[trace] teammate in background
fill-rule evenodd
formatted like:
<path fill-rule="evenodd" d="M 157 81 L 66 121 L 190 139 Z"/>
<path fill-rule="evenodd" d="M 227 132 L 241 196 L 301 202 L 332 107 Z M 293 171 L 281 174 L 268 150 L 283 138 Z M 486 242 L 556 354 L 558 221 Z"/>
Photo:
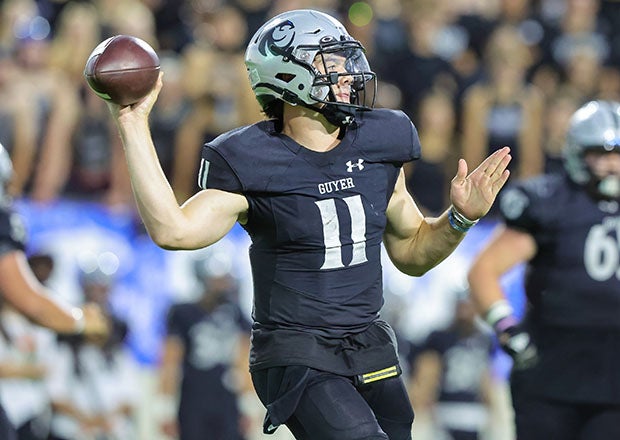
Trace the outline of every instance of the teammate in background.
<path fill-rule="evenodd" d="M 37 280 L 29 266 L 25 252 L 25 229 L 18 215 L 12 210 L 11 201 L 6 190 L 13 173 L 11 161 L 4 147 L 0 144 L 0 291 L 3 298 L 10 306 L 37 324 L 60 333 L 73 334 L 84 334 L 85 336 L 102 337 L 108 333 L 108 323 L 96 305 L 88 304 L 81 308 L 64 306 L 53 299 L 53 294 Z M 0 406 L 0 439 L 14 440 L 16 435 L 3 409 Z"/>
<path fill-rule="evenodd" d="M 492 335 L 480 327 L 476 320 L 477 314 L 467 291 L 457 293 L 454 318 L 451 325 L 444 329 L 431 332 L 416 354 L 414 361 L 411 389 L 412 400 L 418 412 L 419 407 L 431 413 L 437 427 L 451 440 L 477 440 L 487 424 L 491 389 L 490 364 L 493 345 Z"/>
<path fill-rule="evenodd" d="M 250 251 L 254 285 L 253 327 L 250 366 L 255 390 L 268 411 L 263 432 L 271 433 L 284 423 L 298 439 L 383 439 L 397 440 L 410 439 L 413 411 L 401 377 L 392 328 L 378 316 L 382 303 L 381 243 L 385 245 L 392 262 L 407 275 L 422 275 L 450 254 L 480 217 L 486 214 L 509 174 L 506 168 L 511 159 L 508 147 L 497 151 L 470 174 L 466 162 L 460 159 L 457 173 L 451 184 L 451 207 L 435 219 L 423 216 L 406 190 L 402 165 L 421 156 L 416 129 L 403 112 L 384 109 L 373 109 L 375 74 L 370 70 L 362 46 L 331 16 L 312 10 L 295 10 L 280 14 L 263 25 L 252 38 L 246 52 L 246 64 L 252 88 L 269 120 L 227 132 L 205 146 L 198 180 L 202 189 L 179 207 L 161 169 L 149 132 L 148 117 L 163 83 L 161 79 L 151 93 L 137 104 L 125 107 L 108 104 L 121 135 L 139 211 L 150 236 L 160 246 L 167 249 L 198 249 L 219 241 L 238 221 L 253 239 Z"/>
<path fill-rule="evenodd" d="M 470 286 L 479 310 L 497 333 L 501 344 L 514 360 L 511 378 L 511 387 L 518 439 L 598 440 L 620 438 L 620 283 L 618 250 L 620 236 L 620 102 L 592 101 L 579 108 L 571 118 L 564 148 L 565 172 L 540 176 L 507 188 L 501 199 L 500 206 L 505 223 L 475 261 L 469 274 Z M 504 296 L 500 282 L 503 274 L 519 264 L 526 264 L 525 290 L 528 302 L 525 318 L 519 323 Z"/>
<path fill-rule="evenodd" d="M 0 301 L 0 397 L 4 408 L 17 433 L 17 440 L 46 440 L 49 434 L 50 412 L 50 400 L 45 380 L 51 364 L 54 360 L 54 351 L 49 348 L 54 347 L 56 335 L 48 329 L 35 325 L 8 305 Z M 54 269 L 54 257 L 44 252 L 29 255 L 28 262 L 32 272 L 40 283 L 47 286 Z"/>
<path fill-rule="evenodd" d="M 110 333 L 108 337 L 94 341 L 78 336 L 64 336 L 59 338 L 54 362 L 49 369 L 48 386 L 53 412 L 49 440 L 101 440 L 134 439 L 137 435 L 136 410 L 139 396 L 138 365 L 125 343 L 128 327 L 124 321 L 113 315 L 110 302 L 110 294 L 114 285 L 114 277 L 107 268 L 99 266 L 95 268 L 85 265 L 79 269 L 79 281 L 85 301 L 96 303 L 107 315 L 110 323 Z"/>
<path fill-rule="evenodd" d="M 176 304 L 171 307 L 168 314 L 167 332 L 160 370 L 160 384 L 161 398 L 170 403 L 170 409 L 175 408 L 172 403 L 179 399 L 178 412 L 168 410 L 168 420 L 163 420 L 162 431 L 181 440 L 242 440 L 244 428 L 237 399 L 247 389 L 252 389 L 247 367 L 250 330 L 251 326 L 238 304 L 238 286 L 234 274 L 234 248 L 220 246 L 226 242 L 221 241 L 195 256 L 194 272 L 201 289 L 200 297 L 195 301 Z"/>
<path fill-rule="evenodd" d="M 55 345 L 55 334 L 47 329 L 33 324 L 11 307 L 0 301 L 0 400 L 5 411 L 16 431 L 18 440 L 46 440 L 49 432 L 50 410 L 50 402 L 45 380 L 48 372 L 50 363 L 54 362 L 53 351 L 49 349 Z"/>

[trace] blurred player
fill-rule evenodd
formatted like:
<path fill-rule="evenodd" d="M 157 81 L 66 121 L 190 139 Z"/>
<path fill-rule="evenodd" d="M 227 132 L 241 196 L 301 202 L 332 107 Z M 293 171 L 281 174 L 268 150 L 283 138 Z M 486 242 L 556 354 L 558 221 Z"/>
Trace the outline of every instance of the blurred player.
<path fill-rule="evenodd" d="M 79 335 L 59 337 L 54 363 L 50 367 L 48 377 L 48 385 L 53 411 L 49 440 L 111 440 L 136 438 L 136 409 L 139 396 L 138 365 L 124 342 L 129 328 L 124 321 L 113 315 L 110 300 L 110 294 L 114 286 L 114 278 L 109 270 L 86 266 L 80 267 L 78 277 L 84 300 L 98 305 L 106 314 L 110 323 L 110 333 L 108 337 L 92 341 Z"/>
<path fill-rule="evenodd" d="M 4 147 L 0 145 L 0 291 L 5 301 L 15 309 L 37 324 L 60 333 L 75 334 L 75 333 L 99 337 L 107 334 L 108 324 L 97 306 L 87 305 L 82 308 L 66 307 L 52 299 L 53 295 L 37 279 L 30 268 L 24 251 L 26 235 L 24 227 L 18 215 L 12 211 L 11 200 L 6 191 L 12 175 L 12 164 Z M 0 439 L 15 440 L 14 430 L 7 418 L 4 411 L 0 406 Z"/>
<path fill-rule="evenodd" d="M 169 309 L 167 333 L 160 371 L 160 381 L 163 398 L 169 401 L 180 399 L 178 411 L 178 432 L 180 440 L 240 440 L 244 439 L 238 399 L 244 388 L 251 387 L 247 366 L 249 347 L 250 324 L 238 304 L 238 286 L 233 272 L 234 248 L 222 247 L 222 241 L 195 256 L 194 272 L 201 289 L 201 295 L 197 301 L 175 304 Z M 173 435 L 175 430 L 172 425 L 177 416 L 170 411 L 168 420 L 164 420 L 164 430 Z"/>
<path fill-rule="evenodd" d="M 159 246 L 169 249 L 196 249 L 216 243 L 239 221 L 253 239 L 250 251 L 254 285 L 253 325 L 250 364 L 254 386 L 268 412 L 263 429 L 268 434 L 284 423 L 298 439 L 410 439 L 413 413 L 400 373 L 393 330 L 379 316 L 382 301 L 381 243 L 385 244 L 393 263 L 409 275 L 422 275 L 452 252 L 478 218 L 487 213 L 496 195 L 508 178 L 509 148 L 498 150 L 469 175 L 467 164 L 462 159 L 451 185 L 451 207 L 437 218 L 424 218 L 405 188 L 402 164 L 420 157 L 420 146 L 415 128 L 405 113 L 384 109 L 372 110 L 375 74 L 371 71 L 360 43 L 352 38 L 340 23 L 326 14 L 310 10 L 287 11 L 267 22 L 253 36 L 245 54 L 251 86 L 269 120 L 227 132 L 204 147 L 199 179 L 201 190 L 180 207 L 160 167 L 149 132 L 148 117 L 163 81 L 142 102 L 126 107 L 108 103 L 121 134 L 138 207 L 149 234 Z"/>
<path fill-rule="evenodd" d="M 511 386 L 518 438 L 530 440 L 598 440 L 620 438 L 620 158 L 620 102 L 596 101 L 584 105 L 572 115 L 564 150 L 565 172 L 545 175 L 517 184 L 507 189 L 499 204 L 505 223 L 473 264 L 469 276 L 472 293 L 480 310 L 495 329 L 504 348 L 514 359 Z M 504 296 L 500 283 L 501 276 L 518 264 L 526 264 L 525 290 L 528 302 L 525 318 L 519 324 Z"/>
<path fill-rule="evenodd" d="M 457 293 L 455 312 L 451 325 L 444 329 L 431 332 L 415 357 L 415 365 L 413 369 L 412 396 L 416 411 L 419 407 L 431 412 L 437 426 L 446 433 L 448 440 L 478 440 L 487 423 L 490 398 L 490 363 L 493 344 L 492 335 L 482 329 L 476 319 L 477 314 L 467 291 Z"/>

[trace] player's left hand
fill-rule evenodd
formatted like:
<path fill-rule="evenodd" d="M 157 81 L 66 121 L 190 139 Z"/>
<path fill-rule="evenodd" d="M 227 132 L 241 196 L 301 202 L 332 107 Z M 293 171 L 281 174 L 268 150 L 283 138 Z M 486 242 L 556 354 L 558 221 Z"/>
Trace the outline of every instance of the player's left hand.
<path fill-rule="evenodd" d="M 468 219 L 477 220 L 486 214 L 490 209 L 497 195 L 508 179 L 510 172 L 506 169 L 512 158 L 509 146 L 496 151 L 488 157 L 473 171 L 468 176 L 468 167 L 464 159 L 459 159 L 457 173 L 451 182 L 450 199 L 455 208 Z"/>

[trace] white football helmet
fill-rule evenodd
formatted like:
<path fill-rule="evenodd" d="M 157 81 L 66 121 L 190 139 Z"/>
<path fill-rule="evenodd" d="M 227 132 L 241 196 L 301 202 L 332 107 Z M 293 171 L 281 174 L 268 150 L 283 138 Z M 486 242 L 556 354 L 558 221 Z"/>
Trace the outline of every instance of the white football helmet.
<path fill-rule="evenodd" d="M 245 61 L 251 85 L 259 102 L 264 109 L 275 99 L 281 100 L 293 105 L 309 106 L 320 111 L 332 122 L 333 113 L 340 111 L 344 113 L 336 117 L 337 125 L 345 125 L 351 122 L 353 108 L 369 110 L 374 106 L 376 91 L 376 75 L 370 69 L 363 47 L 360 42 L 352 38 L 341 23 L 327 14 L 313 10 L 293 10 L 281 14 L 266 22 L 252 37 L 245 54 Z M 350 102 L 336 102 L 331 86 L 338 83 L 340 76 L 349 76 L 352 80 Z M 345 73 L 331 72 L 325 64 L 325 54 L 336 54 L 345 58 Z M 317 60 L 323 63 L 323 73 L 313 65 Z M 373 87 L 366 87 L 371 81 Z M 315 106 L 321 102 L 325 106 Z"/>
<path fill-rule="evenodd" d="M 563 151 L 565 167 L 571 179 L 578 184 L 587 186 L 592 188 L 596 195 L 605 198 L 620 198 L 620 177 L 612 175 L 602 179 L 595 178 L 585 161 L 584 156 L 587 151 L 620 152 L 620 103 L 613 101 L 596 100 L 588 102 L 579 108 L 571 118 L 567 134 L 565 147 Z"/>

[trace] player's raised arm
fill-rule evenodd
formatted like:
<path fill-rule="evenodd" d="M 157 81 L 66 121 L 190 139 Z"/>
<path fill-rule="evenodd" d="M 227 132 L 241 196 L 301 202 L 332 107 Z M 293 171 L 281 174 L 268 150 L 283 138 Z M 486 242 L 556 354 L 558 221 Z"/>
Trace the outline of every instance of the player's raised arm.
<path fill-rule="evenodd" d="M 163 84 L 161 74 L 155 87 L 144 99 L 133 105 L 123 107 L 108 101 L 108 106 L 117 125 L 123 144 L 134 194 L 140 215 L 150 236 L 156 244 L 167 249 L 195 249 L 212 244 L 225 235 L 247 210 L 248 205 L 244 196 L 217 190 L 204 190 L 198 193 L 180 207 L 163 172 L 154 147 L 148 123 L 148 117 Z"/>
<path fill-rule="evenodd" d="M 450 254 L 462 240 L 466 232 L 483 216 L 489 211 L 499 191 L 507 181 L 509 174 L 507 167 L 511 159 L 509 148 L 505 147 L 493 153 L 469 174 L 466 162 L 461 158 L 456 176 L 452 179 L 450 197 L 453 205 L 438 218 L 424 217 L 407 191 L 403 171 L 400 175 L 386 212 L 388 221 L 384 237 L 386 249 L 393 263 L 402 271 L 410 275 L 420 276 L 438 264 Z"/>

